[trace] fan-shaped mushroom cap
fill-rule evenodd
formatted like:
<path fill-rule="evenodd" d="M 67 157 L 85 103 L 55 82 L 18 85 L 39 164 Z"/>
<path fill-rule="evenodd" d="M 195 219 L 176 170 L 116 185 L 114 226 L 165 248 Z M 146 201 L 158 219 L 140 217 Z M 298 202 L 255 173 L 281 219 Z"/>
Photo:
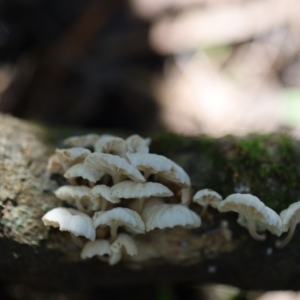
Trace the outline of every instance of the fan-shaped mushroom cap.
<path fill-rule="evenodd" d="M 263 229 L 267 229 L 271 232 L 275 234 L 280 235 L 281 233 L 282 223 L 280 218 L 276 212 L 271 209 L 267 207 L 256 197 L 250 194 L 241 194 L 233 194 L 229 196 L 219 204 L 218 209 L 220 212 L 224 212 L 233 211 L 238 213 L 242 215 L 247 221 L 249 232 L 254 239 L 259 240 L 264 240 L 266 236 L 257 234 L 256 230 L 260 228 Z"/>
<path fill-rule="evenodd" d="M 78 209 L 82 211 L 85 211 L 84 207 L 82 203 L 88 204 L 87 205 L 89 210 L 92 203 L 91 199 L 93 197 L 90 193 L 90 188 L 85 186 L 63 186 L 59 188 L 55 191 L 56 198 L 67 201 L 71 206 L 75 202 Z"/>
<path fill-rule="evenodd" d="M 111 244 L 110 248 L 112 253 L 109 260 L 110 265 L 113 265 L 117 263 L 121 260 L 122 256 L 122 250 L 124 249 L 127 254 L 131 256 L 137 255 L 138 251 L 134 241 L 128 234 L 118 234 L 118 235 L 115 241 Z"/>
<path fill-rule="evenodd" d="M 142 213 L 142 218 L 145 222 L 147 232 L 155 228 L 159 228 L 161 229 L 169 227 L 174 227 L 180 225 L 189 228 L 195 228 L 201 226 L 201 218 L 195 213 L 189 209 L 185 206 L 178 204 L 166 204 L 159 200 L 153 199 L 146 204 L 144 209 Z"/>
<path fill-rule="evenodd" d="M 118 207 L 111 210 L 103 212 L 96 212 L 93 217 L 93 220 L 95 228 L 99 226 L 107 226 L 111 227 L 111 233 L 113 240 L 116 236 L 116 231 L 119 226 L 124 226 L 129 232 L 138 234 L 145 233 L 145 225 L 143 221 L 138 213 L 130 209 Z"/>
<path fill-rule="evenodd" d="M 139 183 L 131 181 L 123 181 L 111 187 L 111 194 L 113 197 L 126 198 L 144 198 L 156 196 L 165 197 L 169 197 L 173 195 L 173 192 L 165 186 L 159 183 L 151 182 Z"/>
<path fill-rule="evenodd" d="M 143 138 L 138 135 L 135 134 L 130 136 L 126 139 L 126 143 L 128 152 L 133 153 L 149 153 L 149 148 L 151 141 L 151 139 L 149 138 Z"/>
<path fill-rule="evenodd" d="M 42 219 L 44 225 L 48 226 L 59 227 L 60 231 L 68 231 L 77 236 L 83 236 L 91 240 L 95 240 L 96 233 L 93 224 L 92 219 L 87 215 L 74 209 L 68 208 L 58 207 L 60 208 L 55 208 L 51 210 L 44 215 Z"/>
<path fill-rule="evenodd" d="M 110 153 L 124 157 L 126 153 L 127 149 L 125 140 L 119 137 L 112 136 L 106 135 L 107 136 L 103 136 L 96 142 L 95 147 L 95 151 L 103 153 Z"/>
<path fill-rule="evenodd" d="M 107 173 L 113 177 L 115 184 L 124 177 L 128 177 L 132 180 L 138 182 L 145 182 L 145 178 L 143 176 L 136 168 L 131 165 L 123 158 L 114 155 L 102 153 L 92 153 L 85 159 L 84 164 L 90 167 L 95 168 Z"/>
<path fill-rule="evenodd" d="M 111 188 L 105 185 L 96 185 L 96 186 L 92 188 L 90 192 L 94 197 L 98 204 L 99 205 L 95 206 L 93 210 L 96 210 L 100 208 L 101 205 L 103 211 L 104 209 L 105 211 L 106 207 L 107 201 L 111 203 L 119 203 L 120 201 L 120 199 L 111 194 Z"/>
<path fill-rule="evenodd" d="M 83 259 L 90 258 L 97 255 L 98 256 L 109 255 L 110 257 L 111 253 L 110 244 L 107 240 L 94 240 L 96 241 L 91 241 L 87 242 L 82 250 L 81 254 L 81 258 Z"/>
<path fill-rule="evenodd" d="M 94 147 L 95 144 L 100 137 L 100 135 L 92 133 L 91 134 L 75 136 L 70 137 L 64 140 L 64 144 L 68 146 L 75 147 L 88 147 L 86 148 Z"/>
<path fill-rule="evenodd" d="M 282 232 L 286 232 L 289 231 L 288 235 L 286 237 L 278 246 L 280 248 L 284 247 L 291 239 L 292 238 L 297 225 L 300 221 L 300 201 L 299 201 L 292 204 L 286 209 L 282 211 L 281 210 L 280 217 L 282 221 Z"/>
<path fill-rule="evenodd" d="M 204 189 L 197 191 L 193 197 L 193 202 L 195 202 L 204 207 L 208 205 L 212 206 L 214 208 L 218 208 L 218 206 L 222 200 L 222 197 L 216 192 L 212 190 L 208 189 Z"/>
<path fill-rule="evenodd" d="M 101 179 L 101 178 L 104 174 L 104 172 L 96 169 L 95 168 L 91 168 L 87 166 L 83 163 L 79 163 L 79 164 L 74 165 L 68 169 L 66 173 L 65 172 L 64 177 L 68 179 L 72 179 L 77 177 L 81 177 L 93 183 L 94 183 Z"/>
<path fill-rule="evenodd" d="M 133 166 L 139 170 L 145 172 L 146 175 L 155 174 L 164 179 L 175 183 L 181 186 L 186 187 L 190 186 L 190 178 L 182 168 L 174 162 L 167 158 L 161 155 L 154 154 L 134 153 L 126 153 L 127 156 Z"/>
<path fill-rule="evenodd" d="M 77 147 L 73 147 L 75 148 L 65 149 L 56 149 L 54 154 L 49 158 L 47 166 L 47 170 L 54 173 L 63 174 L 67 171 L 66 170 L 75 164 L 82 162 L 91 152 L 90 150 L 83 148 Z"/>

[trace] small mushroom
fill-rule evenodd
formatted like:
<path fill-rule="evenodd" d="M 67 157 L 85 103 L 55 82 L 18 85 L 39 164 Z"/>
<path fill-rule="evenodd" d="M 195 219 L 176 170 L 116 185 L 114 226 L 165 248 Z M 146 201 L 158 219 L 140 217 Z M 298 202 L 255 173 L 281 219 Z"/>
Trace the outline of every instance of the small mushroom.
<path fill-rule="evenodd" d="M 96 142 L 95 147 L 95 152 L 108 153 L 114 154 L 123 157 L 125 156 L 127 149 L 125 140 L 119 137 L 111 136 L 107 135 L 102 137 Z"/>
<path fill-rule="evenodd" d="M 149 138 L 143 138 L 138 135 L 135 134 L 130 136 L 126 139 L 126 143 L 128 152 L 133 153 L 149 153 L 149 148 L 151 141 L 151 139 Z"/>
<path fill-rule="evenodd" d="M 162 197 L 168 197 L 173 196 L 173 192 L 163 185 L 159 183 L 151 182 L 142 183 L 138 183 L 131 181 L 124 181 L 114 185 L 111 189 L 111 193 L 113 197 L 123 198 L 128 199 L 134 198 L 138 200 L 138 204 L 137 211 L 141 212 L 145 198 L 153 197 L 157 196 Z"/>
<path fill-rule="evenodd" d="M 67 202 L 72 205 L 75 201 L 76 206 L 79 210 L 84 212 L 89 211 L 92 209 L 91 205 L 93 204 L 92 199 L 91 201 L 92 196 L 90 193 L 90 188 L 85 186 L 63 186 L 59 188 L 58 188 L 55 192 L 56 197 Z M 84 203 L 85 205 L 82 204 Z M 87 208 L 84 207 L 86 206 Z"/>
<path fill-rule="evenodd" d="M 87 242 L 81 252 L 81 257 L 82 259 L 91 258 L 94 256 L 102 256 L 106 255 L 110 256 L 111 254 L 110 244 L 109 241 L 105 240 L 94 240 L 96 241 L 91 241 Z"/>
<path fill-rule="evenodd" d="M 93 217 L 94 227 L 96 228 L 99 226 L 103 227 L 108 226 L 111 228 L 111 237 L 114 241 L 117 235 L 117 230 L 119 226 L 124 226 L 129 232 L 137 234 L 145 233 L 145 225 L 143 221 L 138 213 L 130 209 L 118 207 L 111 210 L 103 212 L 96 212 Z"/>
<path fill-rule="evenodd" d="M 63 175 L 67 170 L 68 169 L 75 164 L 82 162 L 91 152 L 90 150 L 83 148 L 77 147 L 73 147 L 75 148 L 65 149 L 56 149 L 54 154 L 49 158 L 47 166 L 47 170 L 53 173 L 55 173 Z"/>
<path fill-rule="evenodd" d="M 80 177 L 89 181 L 90 186 L 92 186 L 99 180 L 103 177 L 104 173 L 103 171 L 93 168 L 88 167 L 88 166 L 83 163 L 79 163 L 70 167 L 64 175 L 64 177 L 68 179 L 70 182 L 75 184 L 75 178 Z"/>
<path fill-rule="evenodd" d="M 204 207 L 201 213 L 201 216 L 203 216 L 206 211 L 206 210 L 209 205 L 216 209 L 219 207 L 218 206 L 222 200 L 222 197 L 216 192 L 210 189 L 204 189 L 197 191 L 193 197 L 193 202 L 194 202 Z"/>
<path fill-rule="evenodd" d="M 136 168 L 131 165 L 123 158 L 115 155 L 102 153 L 92 153 L 85 159 L 84 164 L 92 168 L 98 169 L 112 176 L 113 180 L 115 184 L 123 180 L 127 177 L 134 181 L 139 182 L 145 182 L 145 178 L 143 176 Z"/>
<path fill-rule="evenodd" d="M 282 211 L 281 210 L 280 217 L 282 221 L 282 232 L 287 232 L 288 230 L 288 234 L 284 240 L 278 245 L 277 246 L 278 248 L 282 248 L 287 245 L 293 236 L 297 225 L 300 221 L 300 201 L 299 201 L 292 204 L 286 209 Z"/>
<path fill-rule="evenodd" d="M 138 251 L 135 243 L 131 236 L 127 234 L 118 234 L 116 240 L 112 243 L 110 247 L 111 251 L 111 255 L 109 261 L 110 265 L 113 265 L 117 263 L 121 260 L 122 256 L 122 252 L 125 250 L 126 253 L 130 256 L 132 256 L 137 255 Z"/>
<path fill-rule="evenodd" d="M 107 209 L 107 205 L 108 203 L 112 203 L 115 204 L 120 202 L 120 199 L 117 197 L 111 194 L 111 188 L 105 185 L 96 185 L 96 186 L 92 188 L 90 192 L 94 197 L 95 201 L 95 205 L 93 208 L 93 210 L 97 210 L 101 208 L 101 211 L 103 211 Z"/>
<path fill-rule="evenodd" d="M 56 228 L 59 227 L 60 231 L 67 231 L 77 236 L 83 236 L 88 239 L 95 240 L 96 234 L 95 228 L 94 228 L 92 220 L 89 216 L 81 212 L 74 209 L 68 208 L 58 207 L 60 208 L 55 208 L 46 213 L 42 218 L 44 225 L 48 226 L 52 226 Z"/>
<path fill-rule="evenodd" d="M 89 135 L 76 136 L 68 138 L 64 140 L 64 144 L 68 146 L 75 147 L 94 148 L 95 143 L 99 140 L 100 136 L 97 134 L 87 134 Z"/>
<path fill-rule="evenodd" d="M 168 204 L 156 199 L 148 201 L 142 213 L 142 218 L 145 222 L 147 232 L 152 230 L 155 228 L 159 228 L 161 229 L 169 227 L 171 228 L 177 226 L 183 226 L 187 228 L 193 228 L 200 227 L 201 223 L 201 218 L 195 213 L 186 207 L 180 204 Z"/>
<path fill-rule="evenodd" d="M 218 209 L 220 212 L 224 212 L 233 211 L 238 213 L 243 216 L 239 218 L 239 223 L 246 222 L 250 235 L 255 239 L 259 241 L 265 240 L 265 235 L 261 235 L 257 233 L 257 229 L 268 229 L 272 233 L 277 235 L 281 234 L 282 227 L 282 223 L 280 218 L 277 213 L 268 207 L 256 197 L 250 194 L 241 194 L 237 193 L 229 196 L 224 200 L 219 203 Z"/>

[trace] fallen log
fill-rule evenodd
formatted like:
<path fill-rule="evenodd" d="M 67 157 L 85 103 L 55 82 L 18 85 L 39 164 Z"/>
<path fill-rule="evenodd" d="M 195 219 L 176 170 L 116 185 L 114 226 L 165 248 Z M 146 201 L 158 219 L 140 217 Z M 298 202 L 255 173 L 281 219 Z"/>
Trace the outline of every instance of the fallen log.
<path fill-rule="evenodd" d="M 209 208 L 203 218 L 201 227 L 193 230 L 178 228 L 163 230 L 154 230 L 144 235 L 135 237 L 139 252 L 137 256 L 128 258 L 115 266 L 110 266 L 93 258 L 84 262 L 80 258 L 80 250 L 72 241 L 68 234 L 44 226 L 40 218 L 49 210 L 63 204 L 52 193 L 60 184 L 59 179 L 49 175 L 45 170 L 47 161 L 54 148 L 66 137 L 79 134 L 78 129 L 62 128 L 56 129 L 19 120 L 6 115 L 0 115 L 0 202 L 1 208 L 0 269 L 0 280 L 11 283 L 19 283 L 47 289 L 70 289 L 83 290 L 98 287 L 111 287 L 148 284 L 159 282 L 183 283 L 192 282 L 201 284 L 209 282 L 229 284 L 246 289 L 261 289 L 265 290 L 286 289 L 298 289 L 300 282 L 299 246 L 300 238 L 296 233 L 289 245 L 282 249 L 278 249 L 274 246 L 278 238 L 268 233 L 266 241 L 260 242 L 253 240 L 247 231 L 236 223 L 237 214 L 233 213 L 221 213 Z M 245 138 L 237 138 L 229 136 L 217 140 L 207 137 L 188 138 L 166 133 L 152 136 L 151 152 L 165 155 L 182 166 L 190 176 L 194 191 L 203 188 L 210 188 L 217 191 L 224 197 L 232 193 L 245 192 L 254 194 L 278 213 L 292 203 L 299 200 L 300 188 L 300 143 L 286 134 L 262 135 L 251 135 Z M 193 203 L 190 208 L 200 214 L 201 208 Z"/>

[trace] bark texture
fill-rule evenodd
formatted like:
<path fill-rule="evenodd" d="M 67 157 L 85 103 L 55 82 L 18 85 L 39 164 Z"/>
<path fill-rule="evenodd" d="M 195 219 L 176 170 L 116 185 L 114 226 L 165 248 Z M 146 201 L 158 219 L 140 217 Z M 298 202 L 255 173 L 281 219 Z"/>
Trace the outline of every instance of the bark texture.
<path fill-rule="evenodd" d="M 61 206 L 61 202 L 52 193 L 60 185 L 60 179 L 49 175 L 45 170 L 48 157 L 63 138 L 79 133 L 74 129 L 51 129 L 15 119 L 7 115 L 0 115 L 0 195 L 1 213 L 0 266 L 1 270 L 0 279 L 10 282 L 15 282 L 53 289 L 76 289 L 81 290 L 99 287 L 145 284 L 164 281 L 204 283 L 208 282 L 225 283 L 247 289 L 298 289 L 300 282 L 300 238 L 297 231 L 290 244 L 281 250 L 274 247 L 277 238 L 268 233 L 266 241 L 258 242 L 252 239 L 246 230 L 236 223 L 237 213 L 221 213 L 209 208 L 203 217 L 201 227 L 194 230 L 187 230 L 180 228 L 165 230 L 154 230 L 146 234 L 134 237 L 140 253 L 135 257 L 126 259 L 121 263 L 112 267 L 95 259 L 80 261 L 80 250 L 72 241 L 69 235 L 43 226 L 41 219 L 44 213 L 54 207 Z M 165 155 L 179 164 L 187 171 L 191 178 L 194 191 L 203 188 L 212 188 L 224 197 L 235 192 L 248 192 L 254 194 L 276 211 L 279 212 L 293 202 L 298 201 L 300 192 L 300 143 L 285 134 L 262 136 L 255 135 L 240 139 L 228 137 L 217 140 L 206 137 L 188 138 L 170 134 L 152 136 L 151 152 Z M 200 214 L 202 209 L 193 203 L 190 208 Z"/>

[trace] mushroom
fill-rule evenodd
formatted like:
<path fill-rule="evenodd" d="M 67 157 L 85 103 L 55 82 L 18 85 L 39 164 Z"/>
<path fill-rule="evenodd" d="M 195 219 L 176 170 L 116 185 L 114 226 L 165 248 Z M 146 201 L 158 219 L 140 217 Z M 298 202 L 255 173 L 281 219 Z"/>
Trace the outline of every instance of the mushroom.
<path fill-rule="evenodd" d="M 173 196 L 173 192 L 169 189 L 163 185 L 159 183 L 150 182 L 142 183 L 138 183 L 131 181 L 124 181 L 114 185 L 111 189 L 111 195 L 114 197 L 123 198 L 127 199 L 134 198 L 138 200 L 137 211 L 141 212 L 145 198 L 154 197 L 154 196 L 167 197 Z"/>
<path fill-rule="evenodd" d="M 127 234 L 118 234 L 116 240 L 112 243 L 110 247 L 111 251 L 111 255 L 109 259 L 110 266 L 111 265 L 113 265 L 117 263 L 121 260 L 122 256 L 122 251 L 126 250 L 125 251 L 128 255 L 132 256 L 137 255 L 138 251 L 135 243 L 131 236 Z"/>
<path fill-rule="evenodd" d="M 206 210 L 209 205 L 216 209 L 218 208 L 218 206 L 222 200 L 222 197 L 216 192 L 210 189 L 204 189 L 197 191 L 193 197 L 193 202 L 194 202 L 204 207 L 201 213 L 201 216 L 203 216 L 206 211 Z"/>
<path fill-rule="evenodd" d="M 90 258 L 97 255 L 98 256 L 111 255 L 110 243 L 106 240 L 94 240 L 96 241 L 91 241 L 87 242 L 81 252 L 81 258 L 83 259 Z"/>
<path fill-rule="evenodd" d="M 152 174 L 156 174 L 156 176 L 164 181 L 170 182 L 175 184 L 182 188 L 190 188 L 190 179 L 186 172 L 178 165 L 174 162 L 167 158 L 161 155 L 145 153 L 127 153 L 126 155 L 133 166 L 139 170 L 144 172 L 144 176 L 146 179 Z M 181 202 L 187 204 L 190 198 L 189 195 L 189 190 L 181 191 Z"/>
<path fill-rule="evenodd" d="M 287 245 L 293 236 L 297 225 L 300 221 L 300 201 L 299 201 L 292 204 L 286 209 L 282 211 L 281 210 L 280 217 L 282 221 L 282 232 L 287 232 L 288 230 L 288 234 L 284 240 L 278 245 L 277 246 L 278 248 L 282 248 Z"/>
<path fill-rule="evenodd" d="M 72 183 L 76 184 L 75 178 L 80 177 L 89 181 L 90 186 L 92 186 L 99 180 L 103 177 L 104 173 L 103 171 L 93 168 L 88 167 L 88 166 L 83 163 L 79 163 L 79 164 L 74 165 L 68 169 L 64 176 L 66 178 Z"/>
<path fill-rule="evenodd" d="M 79 210 L 84 212 L 86 211 L 90 211 L 92 208 L 93 201 L 91 200 L 92 196 L 90 193 L 90 188 L 85 186 L 63 186 L 59 188 L 54 192 L 57 198 L 67 201 L 67 203 L 72 205 L 75 201 L 76 206 Z M 87 209 L 86 209 L 82 203 L 84 203 L 87 207 Z"/>
<path fill-rule="evenodd" d="M 151 141 L 151 139 L 150 138 L 146 138 L 144 139 L 138 135 L 135 134 L 130 136 L 126 139 L 126 143 L 128 152 L 133 153 L 149 153 L 149 148 Z"/>
<path fill-rule="evenodd" d="M 92 188 L 90 192 L 94 197 L 95 201 L 95 205 L 93 209 L 93 210 L 97 210 L 101 208 L 102 212 L 103 211 L 107 209 L 107 205 L 108 203 L 112 203 L 115 204 L 120 202 L 120 199 L 117 197 L 111 194 L 111 188 L 105 185 L 96 185 L 96 186 Z"/>
<path fill-rule="evenodd" d="M 145 222 L 147 232 L 152 230 L 155 228 L 159 228 L 161 229 L 169 227 L 174 227 L 179 225 L 188 228 L 195 228 L 201 226 L 201 218 L 195 213 L 186 207 L 180 204 L 166 204 L 161 201 L 156 199 L 152 199 L 146 204 L 144 209 L 142 213 L 142 218 Z"/>
<path fill-rule="evenodd" d="M 81 212 L 74 209 L 68 208 L 59 207 L 51 210 L 45 214 L 42 218 L 44 225 L 48 226 L 52 226 L 56 228 L 59 227 L 60 231 L 67 231 L 77 236 L 83 236 L 88 239 L 95 241 L 96 233 L 91 217 Z"/>
<path fill-rule="evenodd" d="M 95 147 L 95 151 L 98 152 L 105 153 L 109 153 L 117 155 L 124 157 L 126 153 L 127 149 L 125 140 L 119 137 L 111 136 L 107 135 L 102 137 L 96 142 Z"/>
<path fill-rule="evenodd" d="M 145 179 L 141 173 L 134 167 L 128 163 L 125 159 L 115 155 L 102 153 L 93 153 L 85 158 L 84 164 L 92 168 L 98 169 L 112 176 L 113 180 L 115 184 L 123 180 L 127 177 L 134 181 L 139 182 L 145 182 Z"/>
<path fill-rule="evenodd" d="M 47 170 L 51 172 L 61 174 L 63 175 L 66 171 L 69 168 L 75 164 L 82 162 L 91 152 L 90 150 L 83 148 L 77 147 L 73 147 L 75 148 L 65 149 L 56 149 L 54 154 L 49 158 L 47 166 Z"/>
<path fill-rule="evenodd" d="M 87 134 L 89 135 L 76 136 L 68 138 L 64 140 L 64 144 L 68 146 L 75 147 L 79 147 L 94 148 L 94 146 L 97 141 L 100 137 L 98 134 Z"/>
<path fill-rule="evenodd" d="M 103 227 L 105 226 L 109 226 L 111 230 L 111 237 L 114 241 L 117 235 L 117 230 L 119 226 L 124 226 L 129 232 L 137 234 L 145 233 L 145 225 L 143 221 L 138 213 L 130 209 L 118 207 L 111 210 L 103 212 L 96 212 L 93 217 L 94 227 L 96 228 L 99 226 Z"/>
<path fill-rule="evenodd" d="M 224 200 L 219 203 L 218 209 L 220 212 L 224 212 L 233 211 L 238 213 L 243 216 L 239 218 L 239 224 L 245 223 L 246 224 L 250 234 L 253 238 L 259 241 L 265 240 L 265 235 L 258 234 L 256 230 L 264 230 L 268 229 L 272 233 L 277 235 L 281 234 L 282 227 L 282 223 L 280 218 L 277 213 L 268 207 L 256 197 L 250 194 L 240 194 L 238 193 L 230 195 Z"/>

